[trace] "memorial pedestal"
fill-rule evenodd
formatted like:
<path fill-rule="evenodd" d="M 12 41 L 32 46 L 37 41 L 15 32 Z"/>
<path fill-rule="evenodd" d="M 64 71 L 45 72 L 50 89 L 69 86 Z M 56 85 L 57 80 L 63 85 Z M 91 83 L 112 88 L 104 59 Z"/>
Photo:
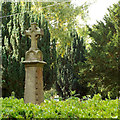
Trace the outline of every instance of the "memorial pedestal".
<path fill-rule="evenodd" d="M 40 30 L 37 26 L 36 28 L 36 23 L 33 23 L 29 29 L 29 30 L 26 31 L 26 35 L 28 35 L 30 37 L 32 42 L 31 43 L 31 48 L 26 52 L 25 57 L 25 61 L 21 62 L 25 65 L 25 84 L 24 99 L 25 103 L 28 103 L 39 104 L 44 101 L 43 84 L 43 66 L 47 63 L 43 61 L 43 57 L 42 53 L 37 47 L 37 39 L 39 34 L 40 36 L 41 32 Z"/>

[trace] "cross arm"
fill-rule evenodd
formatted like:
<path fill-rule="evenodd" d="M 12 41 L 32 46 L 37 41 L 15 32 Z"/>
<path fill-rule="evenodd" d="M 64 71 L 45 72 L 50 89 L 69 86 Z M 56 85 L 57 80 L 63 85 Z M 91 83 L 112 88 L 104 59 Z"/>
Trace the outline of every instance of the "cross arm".
<path fill-rule="evenodd" d="M 25 30 L 25 35 L 30 36 L 31 34 L 31 33 L 29 30 Z"/>
<path fill-rule="evenodd" d="M 43 36 L 44 34 L 44 33 L 43 29 L 38 29 L 37 27 L 37 30 L 35 32 L 36 35 L 40 35 Z"/>

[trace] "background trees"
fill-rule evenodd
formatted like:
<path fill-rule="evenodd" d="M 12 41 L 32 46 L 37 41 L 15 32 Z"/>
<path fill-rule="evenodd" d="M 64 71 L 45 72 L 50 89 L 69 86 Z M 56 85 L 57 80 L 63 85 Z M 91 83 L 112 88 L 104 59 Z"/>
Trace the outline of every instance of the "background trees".
<path fill-rule="evenodd" d="M 120 15 L 120 5 L 119 7 L 120 2 L 117 4 L 113 5 L 113 7 L 109 8 L 109 14 L 104 16 L 104 21 L 97 22 L 99 23 L 95 25 L 94 24 L 93 28 L 88 27 L 89 31 L 89 34 L 92 39 L 91 47 L 90 51 L 87 55 L 87 59 L 86 64 L 88 64 L 88 70 L 87 68 L 84 72 L 84 75 L 89 82 L 92 88 L 93 93 L 100 93 L 104 96 L 102 97 L 107 97 L 108 92 L 110 92 L 111 96 L 111 97 L 115 98 L 118 94 L 118 78 L 119 60 L 119 56 L 120 52 L 119 45 L 119 37 L 120 21 L 119 23 Z"/>
<path fill-rule="evenodd" d="M 37 22 L 38 26 L 43 28 L 45 35 L 38 40 L 38 45 L 39 49 L 43 52 L 44 57 L 43 57 L 47 64 L 44 68 L 44 90 L 49 90 L 54 85 L 59 95 L 65 99 L 73 95 L 72 91 L 75 91 L 74 95 L 81 97 L 88 94 L 92 95 L 95 93 L 101 93 L 104 99 L 108 95 L 108 91 L 114 99 L 118 93 L 118 70 L 120 67 L 119 55 L 120 53 L 119 44 L 120 32 L 120 2 L 112 6 L 114 7 L 109 8 L 109 14 L 104 17 L 104 21 L 100 21 L 95 25 L 91 27 L 87 26 L 88 30 L 85 34 L 83 33 L 79 34 L 82 36 L 79 36 L 77 31 L 81 31 L 77 25 L 76 16 L 80 14 L 83 19 L 86 19 L 87 13 L 87 9 L 88 5 L 86 4 L 76 8 L 69 3 L 68 2 L 52 4 L 54 3 L 46 3 L 30 2 L 32 3 L 22 2 L 12 3 L 8 2 L 4 2 L 2 5 L 3 16 L 10 15 L 10 17 L 6 17 L 2 19 L 2 68 L 3 72 L 2 74 L 3 92 L 3 96 L 9 96 L 13 90 L 15 92 L 17 97 L 23 97 L 24 87 L 24 83 L 25 75 L 24 66 L 21 62 L 25 57 L 25 52 L 29 49 L 30 45 L 30 39 L 24 35 L 24 31 L 30 27 L 31 22 Z M 90 43 L 90 47 L 86 47 L 86 39 L 86 34 L 89 34 L 89 38 L 93 41 Z M 85 36 L 83 38 L 82 34 L 84 34 Z M 19 12 L 21 14 L 15 14 Z M 20 88 L 20 90 L 17 89 Z"/>
<path fill-rule="evenodd" d="M 87 90 L 87 85 L 84 81 L 84 84 L 82 84 L 78 81 L 82 80 L 80 75 L 78 74 L 80 69 L 83 69 L 79 67 L 79 63 L 84 63 L 85 61 L 86 60 L 84 55 L 85 55 L 86 50 L 83 38 L 79 36 L 78 36 L 77 32 L 73 31 L 71 34 L 71 39 L 73 36 L 74 41 L 67 47 L 65 53 L 63 57 L 61 57 L 61 55 L 58 56 L 57 61 L 58 74 L 57 75 L 58 78 L 56 82 L 56 90 L 57 90 L 59 95 L 63 97 L 64 99 L 70 97 L 70 96 L 75 95 L 79 97 L 86 95 L 88 88 Z M 74 94 L 71 92 L 74 91 Z"/>
<path fill-rule="evenodd" d="M 58 55 L 59 54 L 60 54 L 64 55 L 67 44 L 71 44 L 71 43 L 73 40 L 70 35 L 72 31 L 76 26 L 77 28 L 77 22 L 76 17 L 79 16 L 80 16 L 82 20 L 86 20 L 87 19 L 88 7 L 90 3 L 85 3 L 82 5 L 77 7 L 73 6 L 70 2 L 46 2 L 48 3 L 44 2 L 42 3 L 40 2 L 34 2 L 34 4 L 32 6 L 32 10 L 37 14 L 41 13 L 44 14 L 45 17 L 48 22 L 49 30 L 50 30 L 51 40 L 54 39 L 55 39 L 58 44 L 59 42 L 59 46 L 57 46 Z"/>
<path fill-rule="evenodd" d="M 23 97 L 24 90 L 24 86 L 25 74 L 24 65 L 20 62 L 24 60 L 25 56 L 25 52 L 29 49 L 30 45 L 30 39 L 24 35 L 24 31 L 30 27 L 31 22 L 37 22 L 38 26 L 43 28 L 45 33 L 45 35 L 39 40 L 38 41 L 38 46 L 43 53 L 44 57 L 44 61 L 48 62 L 47 63 L 47 64 L 44 68 L 44 79 L 43 77 L 44 83 L 44 90 L 49 90 L 52 86 L 55 80 L 56 82 L 57 80 L 57 64 L 56 66 L 57 60 L 56 62 L 58 53 L 62 53 L 62 57 L 64 55 L 65 51 L 65 46 L 70 44 L 72 43 L 72 39 L 70 39 L 70 35 L 69 34 L 74 24 L 75 26 L 75 17 L 81 12 L 83 17 L 86 9 L 87 11 L 87 5 L 82 6 L 77 8 L 73 8 L 73 6 L 69 3 L 58 3 L 53 6 L 52 3 L 44 3 L 40 5 L 40 4 L 33 2 L 30 3 L 26 2 L 15 2 L 17 3 L 4 2 L 2 5 L 2 14 L 3 16 L 12 15 L 7 17 L 3 17 L 2 22 L 2 68 L 3 72 L 2 77 L 2 86 L 3 96 L 9 96 L 13 90 L 16 94 L 16 97 Z M 57 51 L 63 50 L 61 51 L 63 52 L 56 52 L 56 43 L 57 45 Z M 37 4 L 41 6 L 37 7 Z M 56 6 L 59 9 L 55 9 Z M 42 12 L 38 9 L 42 9 Z M 47 9 L 47 6 L 51 6 L 49 7 Z M 49 21 L 49 25 L 48 23 L 47 21 Z M 20 90 L 17 89 L 20 88 Z M 60 43 L 59 45 L 57 44 Z"/>
<path fill-rule="evenodd" d="M 45 35 L 44 36 L 44 37 L 39 39 L 38 42 L 38 46 L 43 53 L 44 57 L 44 61 L 48 62 L 47 63 L 47 64 L 44 68 L 44 89 L 47 90 L 45 89 L 49 90 L 51 87 L 55 79 L 53 79 L 52 74 L 53 76 L 52 71 L 55 71 L 54 68 L 51 68 L 52 61 L 55 61 L 53 55 L 52 51 L 51 53 L 50 40 L 50 34 L 48 28 L 47 22 L 43 16 L 41 16 L 41 14 L 36 15 L 32 13 L 31 12 L 31 3 L 23 2 L 25 3 L 18 3 L 20 2 L 14 3 L 7 2 L 2 4 L 3 14 L 3 16 L 14 14 L 13 16 L 5 18 L 2 19 L 2 65 L 3 74 L 2 75 L 2 83 L 3 81 L 2 88 L 2 95 L 5 96 L 9 96 L 13 90 L 16 94 L 16 97 L 23 97 L 24 90 L 25 70 L 24 65 L 20 62 L 23 61 L 25 57 L 25 53 L 30 47 L 30 39 L 24 35 L 24 31 L 30 27 L 31 22 L 36 22 L 40 28 L 41 26 L 41 18 L 45 21 L 42 23 Z M 55 51 L 55 47 L 52 47 L 53 51 Z M 27 12 L 26 13 L 26 8 L 29 11 Z M 21 14 L 15 14 L 17 13 L 23 13 Z M 54 46 L 53 43 L 52 46 Z M 17 89 L 20 88 L 20 90 Z"/>

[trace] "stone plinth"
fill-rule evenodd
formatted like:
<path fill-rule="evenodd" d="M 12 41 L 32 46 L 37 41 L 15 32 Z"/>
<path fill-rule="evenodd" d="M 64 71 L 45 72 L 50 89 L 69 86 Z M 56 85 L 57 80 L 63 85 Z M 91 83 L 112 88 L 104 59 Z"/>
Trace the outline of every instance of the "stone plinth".
<path fill-rule="evenodd" d="M 28 103 L 39 104 L 44 101 L 43 85 L 43 66 L 47 63 L 43 61 L 42 60 L 42 52 L 39 50 L 36 51 L 32 50 L 31 51 L 27 51 L 26 54 L 26 61 L 22 62 L 25 64 L 25 73 L 26 71 L 25 80 L 25 84 L 24 99 L 25 103 Z"/>

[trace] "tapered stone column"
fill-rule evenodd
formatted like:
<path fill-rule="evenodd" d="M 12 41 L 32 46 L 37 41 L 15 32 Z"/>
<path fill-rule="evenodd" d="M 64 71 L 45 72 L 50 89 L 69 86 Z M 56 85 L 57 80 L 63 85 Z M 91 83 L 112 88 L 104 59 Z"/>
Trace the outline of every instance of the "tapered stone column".
<path fill-rule="evenodd" d="M 31 38 L 31 48 L 26 52 L 25 57 L 25 61 L 22 62 L 25 64 L 25 84 L 24 99 L 25 103 L 28 103 L 39 104 L 44 101 L 43 84 L 43 66 L 47 63 L 43 61 L 43 57 L 42 53 L 37 47 L 37 40 L 41 34 L 42 35 L 43 35 L 43 31 L 39 28 L 36 25 L 36 23 L 32 23 L 30 28 L 27 30 L 25 32 L 26 35 Z"/>

